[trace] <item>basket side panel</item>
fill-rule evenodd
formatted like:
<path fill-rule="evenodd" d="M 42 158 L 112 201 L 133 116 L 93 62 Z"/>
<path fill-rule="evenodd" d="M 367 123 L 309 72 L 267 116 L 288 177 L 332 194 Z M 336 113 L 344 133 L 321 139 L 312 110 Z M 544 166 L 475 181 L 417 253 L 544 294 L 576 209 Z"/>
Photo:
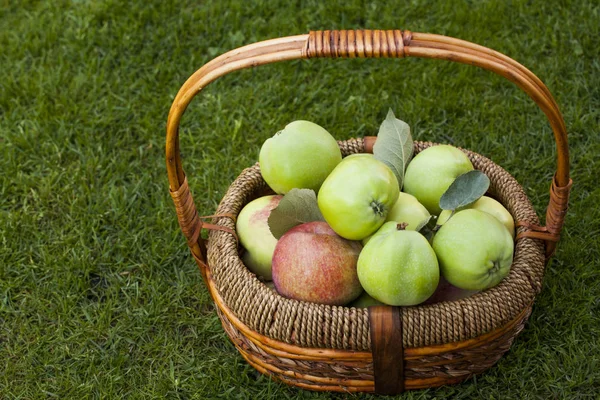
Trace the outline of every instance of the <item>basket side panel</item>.
<path fill-rule="evenodd" d="M 358 360 L 350 361 L 324 357 L 320 360 L 306 360 L 289 357 L 279 357 L 271 354 L 278 349 L 264 350 L 265 345 L 258 346 L 246 337 L 219 309 L 218 313 L 225 331 L 244 358 L 259 371 L 285 383 L 302 388 L 319 391 L 328 390 L 347 392 L 374 392 L 373 360 Z M 468 348 L 415 358 L 405 359 L 405 389 L 417 389 L 461 382 L 476 374 L 482 373 L 491 367 L 508 351 L 517 335 L 521 332 L 531 312 L 530 306 L 520 314 L 517 321 L 499 336 L 489 341 L 482 341 L 476 345 Z"/>

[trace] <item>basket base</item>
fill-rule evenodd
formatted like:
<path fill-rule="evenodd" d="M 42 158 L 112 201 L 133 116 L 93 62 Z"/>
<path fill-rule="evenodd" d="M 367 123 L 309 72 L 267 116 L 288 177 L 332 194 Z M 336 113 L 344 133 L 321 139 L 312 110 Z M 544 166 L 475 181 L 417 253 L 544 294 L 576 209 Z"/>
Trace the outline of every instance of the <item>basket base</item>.
<path fill-rule="evenodd" d="M 375 392 L 372 355 L 368 352 L 315 349 L 308 349 L 272 340 L 262 342 L 260 337 L 252 337 L 251 330 L 235 317 L 220 301 L 216 301 L 218 314 L 225 331 L 244 359 L 258 371 L 286 384 L 315 391 L 358 392 Z M 470 340 L 420 348 L 407 348 L 404 355 L 405 371 L 405 389 L 410 390 L 427 388 L 459 383 L 492 367 L 510 348 L 514 340 L 524 328 L 533 308 L 529 305 L 516 318 L 496 330 Z M 220 297 L 217 293 L 211 290 L 213 296 Z"/>
<path fill-rule="evenodd" d="M 217 310 L 225 331 L 244 359 L 258 371 L 286 384 L 315 391 L 358 392 L 375 392 L 372 359 L 350 362 L 333 358 L 316 361 L 303 359 L 302 354 L 303 349 L 299 348 L 298 359 L 291 354 L 287 357 L 280 357 L 269 353 L 266 348 L 262 348 L 239 331 L 221 310 Z M 531 311 L 531 307 L 527 307 L 517 318 L 491 334 L 500 334 L 494 340 L 488 341 L 483 338 L 473 345 L 457 350 L 442 351 L 438 353 L 416 358 L 412 357 L 404 359 L 406 372 L 405 389 L 410 390 L 427 388 L 459 383 L 468 379 L 474 375 L 482 373 L 496 364 L 509 349 L 517 335 L 522 331 Z M 461 342 L 447 344 L 453 347 L 461 347 Z"/>

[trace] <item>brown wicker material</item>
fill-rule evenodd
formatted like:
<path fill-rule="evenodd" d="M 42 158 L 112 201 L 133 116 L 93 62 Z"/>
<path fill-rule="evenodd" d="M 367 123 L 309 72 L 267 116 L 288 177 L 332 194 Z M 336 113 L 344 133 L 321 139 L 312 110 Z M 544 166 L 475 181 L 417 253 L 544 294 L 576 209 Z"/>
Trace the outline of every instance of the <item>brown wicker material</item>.
<path fill-rule="evenodd" d="M 167 164 L 170 186 L 182 229 L 216 305 L 224 328 L 244 358 L 258 370 L 293 385 L 316 390 L 396 392 L 403 389 L 421 388 L 457 382 L 489 368 L 507 351 L 527 320 L 535 297 L 541 288 L 546 257 L 552 254 L 559 237 L 567 207 L 570 187 L 566 130 L 558 107 L 547 89 L 535 75 L 508 57 L 474 44 L 442 36 L 398 31 L 326 31 L 256 43 L 227 53 L 206 64 L 183 85 L 172 106 L 167 126 Z M 181 164 L 178 136 L 179 121 L 189 102 L 206 85 L 220 76 L 239 69 L 288 59 L 318 57 L 381 57 L 415 56 L 444 59 L 472 64 L 491 70 L 513 81 L 533 99 L 547 115 L 554 132 L 557 145 L 557 171 L 551 186 L 551 198 L 547 213 L 547 226 L 543 227 L 522 188 L 511 175 L 488 159 L 465 149 L 475 168 L 485 171 L 491 182 L 489 193 L 505 205 L 518 223 L 514 260 L 509 276 L 496 287 L 462 300 L 404 308 L 382 307 L 382 316 L 398 315 L 401 321 L 401 351 L 376 351 L 385 340 L 385 329 L 373 335 L 374 310 L 322 305 L 286 299 L 264 285 L 241 262 L 236 236 L 227 230 L 235 230 L 235 217 L 250 200 L 269 191 L 257 165 L 244 170 L 232 184 L 220 204 L 210 227 L 208 246 L 198 233 L 204 225 L 195 208 Z M 343 154 L 371 151 L 375 138 L 368 137 L 339 142 Z M 391 385 L 393 379 L 373 374 L 375 359 L 378 370 L 387 365 L 400 365 L 387 375 L 403 377 L 403 385 Z M 419 152 L 434 143 L 415 142 L 415 151 Z M 378 338 L 373 346 L 371 338 Z"/>

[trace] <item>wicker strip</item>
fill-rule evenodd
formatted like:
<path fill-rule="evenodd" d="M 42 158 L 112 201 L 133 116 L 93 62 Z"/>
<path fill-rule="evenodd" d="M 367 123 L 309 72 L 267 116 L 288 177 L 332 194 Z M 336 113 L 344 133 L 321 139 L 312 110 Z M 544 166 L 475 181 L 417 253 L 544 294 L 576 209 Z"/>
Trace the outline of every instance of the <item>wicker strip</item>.
<path fill-rule="evenodd" d="M 197 242 L 202 228 L 202 222 L 198 215 L 192 196 L 191 196 L 188 184 L 187 177 L 185 177 L 182 185 L 175 191 L 171 190 L 170 193 L 175 205 L 178 220 L 182 231 L 190 246 Z"/>
<path fill-rule="evenodd" d="M 573 182 L 571 178 L 566 186 L 559 186 L 557 179 L 555 174 L 552 181 L 550 193 L 550 203 L 547 209 L 546 218 L 546 226 L 549 232 L 557 236 L 556 242 L 558 242 L 568 208 L 569 197 Z"/>
<path fill-rule="evenodd" d="M 393 30 L 336 30 L 332 31 L 326 30 L 324 31 L 311 31 L 309 35 L 309 39 L 306 43 L 305 53 L 307 58 L 320 57 L 328 57 L 332 58 L 343 57 L 348 57 L 352 58 L 359 57 L 387 57 L 401 58 L 405 57 L 405 52 L 404 47 L 409 45 L 413 34 L 409 31 Z"/>
<path fill-rule="evenodd" d="M 401 307 L 377 306 L 373 306 L 368 308 L 369 316 L 373 368 L 373 372 L 375 384 L 375 390 L 378 394 L 391 395 L 402 393 L 404 390 L 405 379 L 404 372 L 404 350 L 402 346 L 402 334 Z"/>
<path fill-rule="evenodd" d="M 518 234 L 517 239 L 524 237 L 529 237 L 541 239 L 554 244 L 560 240 L 560 233 L 564 223 L 564 219 L 568 209 L 568 202 L 571 188 L 573 183 L 571 178 L 566 186 L 559 186 L 554 176 L 550 190 L 550 201 L 546 215 L 546 226 L 541 226 L 524 221 L 518 221 L 516 225 L 525 227 L 527 230 Z M 547 247 L 546 257 L 549 258 L 553 253 L 556 245 Z"/>

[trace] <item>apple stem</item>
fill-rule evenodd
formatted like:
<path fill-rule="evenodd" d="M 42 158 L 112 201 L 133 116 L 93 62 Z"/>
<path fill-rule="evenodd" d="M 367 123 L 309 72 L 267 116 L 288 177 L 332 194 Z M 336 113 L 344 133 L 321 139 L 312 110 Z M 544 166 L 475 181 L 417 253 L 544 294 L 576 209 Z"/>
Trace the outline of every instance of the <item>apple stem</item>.
<path fill-rule="evenodd" d="M 396 230 L 405 230 L 405 229 L 408 225 L 408 223 L 404 222 L 400 223 L 398 223 L 396 228 L 398 229 Z"/>

